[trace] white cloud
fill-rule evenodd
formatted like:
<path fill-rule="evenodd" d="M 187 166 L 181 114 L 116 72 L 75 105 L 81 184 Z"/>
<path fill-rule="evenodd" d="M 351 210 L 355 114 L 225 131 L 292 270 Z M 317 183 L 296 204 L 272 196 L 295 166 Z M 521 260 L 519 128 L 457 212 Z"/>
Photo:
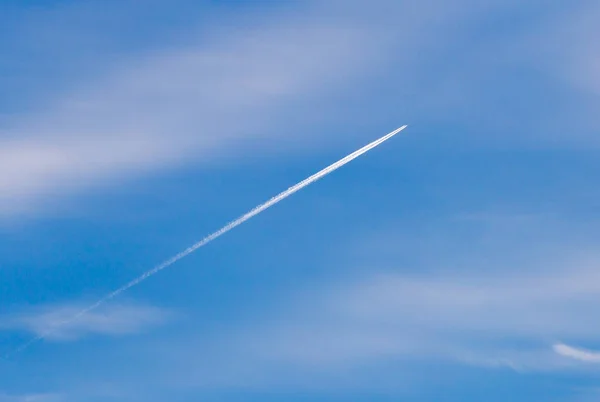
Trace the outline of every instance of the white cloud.
<path fill-rule="evenodd" d="M 319 3 L 303 10 L 303 17 L 287 11 L 253 23 L 241 19 L 233 20 L 226 31 L 220 28 L 205 29 L 202 35 L 190 31 L 180 44 L 147 52 L 134 58 L 108 62 L 102 74 L 61 92 L 44 109 L 4 121 L 0 149 L 0 215 L 35 211 L 40 205 L 77 189 L 126 179 L 152 171 L 184 165 L 214 163 L 246 153 L 269 152 L 269 140 L 277 139 L 277 150 L 298 149 L 302 142 L 324 141 L 303 131 L 301 139 L 287 140 L 290 121 L 301 124 L 337 113 L 331 104 L 325 112 L 319 103 L 330 94 L 353 94 L 366 100 L 356 103 L 364 113 L 356 113 L 351 124 L 366 124 L 360 119 L 368 119 L 370 128 L 379 118 L 404 117 L 441 121 L 460 121 L 461 126 L 475 125 L 481 140 L 551 142 L 558 136 L 568 142 L 590 137 L 583 125 L 595 118 L 577 119 L 577 129 L 565 134 L 565 122 L 573 114 L 554 113 L 551 119 L 536 116 L 536 110 L 548 117 L 548 110 L 527 108 L 526 115 L 497 101 L 498 80 L 513 80 L 512 70 L 558 72 L 567 78 L 589 76 L 576 69 L 590 64 L 591 45 L 570 58 L 561 52 L 570 46 L 547 47 L 565 40 L 583 45 L 586 30 L 570 30 L 589 9 L 571 7 L 528 25 L 522 32 L 494 35 L 480 44 L 476 30 L 489 18 L 507 18 L 521 10 L 521 2 L 490 2 L 485 5 L 469 0 L 449 5 L 436 0 L 411 4 L 383 1 L 380 7 L 366 7 L 360 2 Z M 365 88 L 384 84 L 377 77 L 385 77 L 384 95 L 398 110 L 376 117 L 380 110 L 365 110 L 374 100 Z M 492 122 L 488 135 L 480 136 L 482 124 L 486 127 Z"/>
<path fill-rule="evenodd" d="M 578 348 L 573 347 L 562 343 L 557 344 L 553 345 L 553 349 L 557 354 L 577 360 L 589 363 L 600 363 L 600 352 L 596 352 L 584 349 Z"/>
<path fill-rule="evenodd" d="M 286 103 L 308 96 L 323 95 L 372 62 L 369 33 L 360 27 L 342 23 L 331 25 L 314 17 L 303 20 L 283 15 L 281 20 L 256 26 L 238 26 L 223 35 L 191 35 L 183 46 L 156 50 L 136 59 L 113 63 L 105 75 L 58 96 L 44 112 L 14 119 L 5 129 L 0 144 L 0 213 L 14 213 L 38 206 L 39 202 L 78 188 L 135 175 L 146 171 L 188 163 L 212 163 L 224 156 L 234 154 L 248 142 L 287 135 L 284 124 L 273 124 L 282 119 Z"/>
<path fill-rule="evenodd" d="M 600 324 L 593 319 L 600 297 L 600 278 L 596 269 L 571 270 L 481 275 L 470 274 L 413 276 L 398 274 L 383 274 L 365 278 L 352 284 L 340 284 L 314 292 L 300 305 L 289 306 L 260 329 L 244 332 L 244 339 L 227 339 L 228 351 L 254 367 L 260 367 L 268 373 L 286 368 L 323 373 L 345 372 L 388 362 L 403 362 L 410 365 L 416 362 L 445 361 L 492 368 L 503 367 L 521 371 L 546 371 L 578 368 L 576 362 L 564 359 L 552 351 L 552 340 L 567 337 L 584 341 L 600 338 Z M 564 355 L 568 352 L 574 357 L 574 350 L 561 346 L 553 350 Z M 590 360 L 593 355 L 588 352 L 585 356 Z"/>
<path fill-rule="evenodd" d="M 133 177 L 156 170 L 184 165 L 213 163 L 245 153 L 268 152 L 270 140 L 277 139 L 277 150 L 296 149 L 309 137 L 311 142 L 324 139 L 302 132 L 302 139 L 282 140 L 289 135 L 290 121 L 299 124 L 337 114 L 332 104 L 325 112 L 319 103 L 330 94 L 364 96 L 365 102 L 356 103 L 362 109 L 374 102 L 364 87 L 380 86 L 379 79 L 385 77 L 384 95 L 398 108 L 383 119 L 429 116 L 471 117 L 474 103 L 485 105 L 494 89 L 484 84 L 490 76 L 502 76 L 507 63 L 517 65 L 537 63 L 514 53 L 512 40 L 505 38 L 486 52 L 470 41 L 452 53 L 461 66 L 447 64 L 448 54 L 458 39 L 464 40 L 464 30 L 474 32 L 482 20 L 495 13 L 501 15 L 513 9 L 513 3 L 492 2 L 484 6 L 471 0 L 463 0 L 450 6 L 443 2 L 431 1 L 412 4 L 382 1 L 380 7 L 366 7 L 361 3 L 345 2 L 321 3 L 302 10 L 304 15 L 283 12 L 252 23 L 242 19 L 234 19 L 226 31 L 221 28 L 204 29 L 202 35 L 189 30 L 179 45 L 153 50 L 128 59 L 107 62 L 102 74 L 58 93 L 43 109 L 3 121 L 0 143 L 0 215 L 34 211 L 41 204 L 74 190 Z M 346 128 L 368 118 L 370 128 L 376 123 L 378 111 L 365 110 L 363 114 L 357 113 L 352 122 L 340 125 Z M 507 54 L 502 64 L 489 57 L 489 51 Z M 345 121 L 347 111 L 338 117 Z"/>
<path fill-rule="evenodd" d="M 98 311 L 90 312 L 73 322 L 59 326 L 44 338 L 53 341 L 73 341 L 89 335 L 122 336 L 139 333 L 151 327 L 163 324 L 172 317 L 172 313 L 156 307 L 128 304 L 114 304 L 109 305 Z M 38 336 L 55 327 L 55 325 L 71 318 L 85 306 L 74 305 L 48 306 L 17 314 L 0 317 L 0 330 L 28 332 L 34 336 Z"/>

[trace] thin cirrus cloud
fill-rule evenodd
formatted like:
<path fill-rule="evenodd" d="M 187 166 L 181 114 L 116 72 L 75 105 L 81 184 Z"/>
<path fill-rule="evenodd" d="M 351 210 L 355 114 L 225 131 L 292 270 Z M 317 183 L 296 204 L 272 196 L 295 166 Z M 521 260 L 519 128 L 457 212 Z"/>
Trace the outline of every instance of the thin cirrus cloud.
<path fill-rule="evenodd" d="M 565 345 L 559 346 L 552 340 L 568 338 L 591 343 L 600 336 L 600 325 L 593 320 L 600 297 L 599 277 L 591 262 L 579 262 L 577 270 L 554 269 L 543 274 L 529 270 L 481 275 L 466 274 L 425 276 L 391 273 L 365 276 L 359 280 L 322 286 L 319 290 L 312 289 L 306 299 L 301 297 L 291 304 L 279 303 L 278 311 L 256 321 L 252 326 L 215 339 L 196 339 L 176 338 L 178 347 L 169 349 L 169 357 L 173 363 L 164 377 L 175 382 L 204 387 L 270 387 L 287 383 L 293 378 L 294 384 L 305 388 L 344 385 L 345 389 L 397 384 L 397 373 L 406 370 L 412 381 L 420 381 L 419 367 L 432 362 L 492 369 L 506 368 L 520 372 L 552 373 L 588 369 L 584 362 L 597 362 L 598 354 Z M 189 353 L 196 353 L 203 357 L 190 364 Z M 394 368 L 393 373 L 386 377 L 390 363 Z M 377 373 L 377 381 L 369 375 Z M 376 367 L 385 367 L 383 374 Z"/>
<path fill-rule="evenodd" d="M 303 24 L 292 19 L 257 26 L 238 27 L 224 36 L 193 44 L 148 52 L 136 60 L 123 61 L 118 68 L 112 67 L 106 75 L 86 83 L 58 97 L 49 109 L 22 119 L 12 119 L 4 131 L 0 146 L 0 213 L 13 214 L 37 206 L 41 199 L 55 197 L 74 189 L 109 180 L 119 179 L 164 167 L 176 166 L 191 160 L 207 163 L 230 152 L 234 143 L 248 139 L 258 140 L 284 135 L 282 130 L 269 130 L 285 102 L 300 98 L 308 94 L 323 93 L 347 76 L 361 70 L 368 34 L 360 28 L 342 24 L 331 26 L 318 22 Z"/>
<path fill-rule="evenodd" d="M 590 318 L 595 316 L 595 307 L 600 300 L 599 275 L 589 265 L 581 262 L 579 270 L 555 270 L 538 276 L 534 271 L 475 276 L 461 274 L 432 277 L 397 274 L 384 274 L 367 277 L 353 283 L 339 284 L 311 293 L 310 299 L 298 306 L 290 306 L 288 311 L 257 328 L 244 332 L 246 339 L 227 339 L 228 348 L 250 366 L 259 368 L 275 381 L 274 367 L 323 372 L 336 372 L 341 368 L 349 370 L 371 367 L 379 362 L 444 361 L 490 368 L 505 367 L 521 371 L 552 371 L 578 368 L 576 361 L 564 357 L 595 362 L 599 355 L 565 346 L 552 346 L 550 340 L 567 337 L 584 341 L 600 337 L 600 325 Z M 223 381 L 236 381 L 224 375 Z M 224 367 L 224 372 L 232 368 Z"/>
<path fill-rule="evenodd" d="M 44 334 L 47 340 L 61 342 L 75 341 L 84 337 L 93 335 L 112 336 L 125 336 L 139 333 L 164 324 L 173 318 L 173 314 L 169 311 L 155 307 L 135 304 L 119 304 L 107 306 L 101 310 L 89 313 L 82 317 L 77 321 L 56 327 L 56 324 L 63 322 L 82 309 L 80 305 L 69 305 L 41 307 L 34 310 L 17 313 L 8 316 L 0 317 L 0 331 L 23 332 L 36 336 Z"/>
<path fill-rule="evenodd" d="M 256 23 L 242 22 L 226 32 L 217 28 L 210 34 L 187 31 L 180 42 L 110 62 L 94 76 L 59 92 L 45 106 L 4 120 L 0 142 L 0 216 L 37 211 L 45 201 L 51 201 L 75 190 L 120 181 L 161 169 L 217 162 L 247 152 L 268 152 L 268 140 L 277 140 L 277 149 L 285 148 L 288 124 L 291 113 L 294 121 L 324 120 L 327 113 L 313 103 L 309 114 L 296 107 L 309 100 L 321 101 L 328 94 L 361 94 L 362 86 L 379 85 L 376 77 L 388 77 L 382 91 L 387 99 L 398 105 L 393 117 L 408 116 L 417 120 L 425 118 L 451 123 L 463 119 L 461 127 L 490 125 L 489 135 L 479 136 L 485 141 L 534 141 L 541 144 L 560 137 L 565 141 L 589 141 L 590 122 L 597 120 L 586 111 L 593 104 L 573 94 L 540 104 L 533 87 L 513 102 L 498 104 L 497 90 L 488 83 L 502 80 L 506 88 L 524 87 L 512 71 L 539 71 L 559 74 L 562 80 L 576 87 L 575 79 L 585 79 L 586 88 L 597 82 L 595 73 L 581 73 L 598 55 L 584 39 L 593 28 L 582 15 L 593 14 L 597 7 L 571 7 L 555 10 L 543 21 L 534 21 L 517 34 L 494 37 L 488 43 L 470 39 L 458 50 L 452 45 L 467 32 L 473 32 L 492 15 L 510 16 L 518 11 L 518 2 L 491 2 L 485 6 L 466 0 L 450 6 L 437 0 L 411 5 L 382 1 L 383 8 L 368 9 L 358 3 L 314 3 L 303 18 L 284 12 Z M 354 122 L 367 117 L 371 124 L 386 114 L 365 107 L 373 103 L 370 95 L 358 103 L 365 114 L 355 113 Z M 320 142 L 321 137 L 304 132 L 301 138 L 293 138 L 292 144 Z M 567 40 L 578 45 L 566 55 L 564 48 L 551 45 Z M 578 125 L 579 134 L 562 130 L 568 122 Z M 461 63 L 447 66 L 448 51 Z M 329 104 L 332 116 L 336 108 Z"/>
<path fill-rule="evenodd" d="M 562 356 L 577 360 L 588 363 L 600 363 L 600 352 L 593 351 L 585 349 L 573 347 L 562 343 L 557 344 L 553 345 L 553 350 L 558 354 Z"/>

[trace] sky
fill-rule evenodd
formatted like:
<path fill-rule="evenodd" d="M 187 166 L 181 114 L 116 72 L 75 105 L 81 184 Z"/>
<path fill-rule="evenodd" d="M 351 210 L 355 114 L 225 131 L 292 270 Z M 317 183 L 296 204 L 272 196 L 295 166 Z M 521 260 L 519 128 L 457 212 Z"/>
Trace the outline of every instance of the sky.
<path fill-rule="evenodd" d="M 551 401 L 586 402 L 600 399 L 600 257 L 597 240 L 600 234 L 600 114 L 600 50 L 598 46 L 600 6 L 596 1 L 561 2 L 502 0 L 374 0 L 222 1 L 0 0 L 0 355 L 10 357 L 0 359 L 0 402 L 209 401 Z M 387 142 L 78 319 L 56 327 L 74 314 L 273 196 L 355 150 L 406 123 L 408 128 Z M 10 353 L 52 328 L 53 332 L 18 353 Z"/>

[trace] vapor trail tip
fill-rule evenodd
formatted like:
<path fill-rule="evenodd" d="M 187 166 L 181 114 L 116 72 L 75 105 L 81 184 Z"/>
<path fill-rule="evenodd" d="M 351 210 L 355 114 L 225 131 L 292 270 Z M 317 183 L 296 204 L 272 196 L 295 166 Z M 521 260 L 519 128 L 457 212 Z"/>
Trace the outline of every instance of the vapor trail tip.
<path fill-rule="evenodd" d="M 409 125 L 403 125 L 390 133 L 386 136 L 385 137 L 386 139 L 391 137 L 397 134 L 405 129 Z"/>

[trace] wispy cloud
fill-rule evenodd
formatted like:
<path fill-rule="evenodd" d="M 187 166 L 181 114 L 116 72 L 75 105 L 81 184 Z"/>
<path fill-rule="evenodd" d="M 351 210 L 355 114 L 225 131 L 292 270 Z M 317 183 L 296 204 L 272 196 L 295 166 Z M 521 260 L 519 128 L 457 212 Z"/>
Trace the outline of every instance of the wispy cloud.
<path fill-rule="evenodd" d="M 7 125 L 0 141 L 0 213 L 14 213 L 74 189 L 131 176 L 159 168 L 177 166 L 192 160 L 196 163 L 211 163 L 223 156 L 237 153 L 241 144 L 286 135 L 282 130 L 273 130 L 273 123 L 286 103 L 310 95 L 323 94 L 365 66 L 370 34 L 358 27 L 343 23 L 332 26 L 316 19 L 307 25 L 294 17 L 285 17 L 256 26 L 245 24 L 222 35 L 200 35 L 190 32 L 185 45 L 150 51 L 136 59 L 113 63 L 105 74 L 57 97 L 47 109 L 42 112 L 15 119 Z"/>
<path fill-rule="evenodd" d="M 557 344 L 553 345 L 553 349 L 557 354 L 574 359 L 589 363 L 600 363 L 600 352 L 596 352 L 589 350 L 578 348 L 573 347 L 562 343 Z"/>
<path fill-rule="evenodd" d="M 223 370 L 239 370 L 242 361 L 264 372 L 267 378 L 284 368 L 305 373 L 340 373 L 392 362 L 402 365 L 435 361 L 442 361 L 493 368 L 503 367 L 521 371 L 551 371 L 578 368 L 576 362 L 560 357 L 565 355 L 589 361 L 597 359 L 597 355 L 564 346 L 552 348 L 552 340 L 568 337 L 581 340 L 592 340 L 600 337 L 600 325 L 593 320 L 600 297 L 600 279 L 596 270 L 578 262 L 578 269 L 539 272 L 480 275 L 467 274 L 420 276 L 389 273 L 366 277 L 354 283 L 338 284 L 311 294 L 302 304 L 290 306 L 260 328 L 244 331 L 244 338 L 226 340 L 227 350 L 240 358 L 234 367 L 225 366 Z M 223 374 L 220 381 L 235 381 Z"/>
<path fill-rule="evenodd" d="M 37 336 L 41 335 L 54 328 L 52 332 L 47 333 L 46 339 L 53 341 L 74 341 L 83 337 L 91 335 L 120 336 L 138 333 L 155 326 L 163 324 L 171 318 L 173 314 L 165 310 L 156 307 L 128 304 L 119 304 L 107 306 L 100 310 L 89 313 L 77 321 L 56 327 L 56 325 L 70 318 L 81 309 L 83 305 L 48 306 L 17 314 L 0 317 L 0 330 L 26 332 Z"/>
<path fill-rule="evenodd" d="M 482 141 L 532 139 L 544 144 L 560 130 L 562 114 L 553 114 L 553 120 L 537 118 L 536 110 L 526 109 L 527 116 L 496 101 L 497 88 L 488 84 L 499 80 L 521 82 L 510 74 L 514 69 L 555 71 L 556 63 L 574 59 L 547 51 L 548 57 L 531 58 L 533 51 L 566 38 L 564 23 L 576 26 L 578 22 L 564 16 L 580 15 L 577 8 L 551 14 L 546 25 L 537 20 L 515 37 L 508 35 L 489 38 L 489 43 L 468 39 L 459 50 L 452 47 L 458 39 L 465 40 L 464 31 L 475 32 L 490 15 L 507 17 L 519 13 L 521 2 L 491 2 L 484 6 L 472 0 L 463 0 L 450 6 L 440 1 L 423 2 L 418 5 L 384 1 L 383 8 L 366 8 L 359 2 L 315 3 L 306 9 L 303 19 L 289 11 L 256 22 L 240 19 L 227 32 L 217 27 L 204 27 L 202 34 L 191 29 L 179 35 L 181 40 L 126 58 L 106 62 L 105 68 L 97 67 L 94 76 L 56 93 L 47 106 L 3 120 L 0 144 L 0 215 L 34 210 L 45 201 L 51 201 L 74 190 L 122 180 L 164 168 L 211 163 L 261 149 L 268 153 L 268 140 L 279 139 L 277 149 L 298 148 L 299 142 L 324 141 L 305 132 L 292 142 L 280 140 L 289 134 L 289 121 L 323 120 L 323 112 L 313 103 L 309 114 L 296 106 L 310 104 L 332 95 L 353 93 L 366 100 L 355 105 L 373 104 L 370 89 L 383 84 L 374 77 L 385 77 L 385 96 L 398 105 L 394 113 L 420 120 L 425 116 L 449 122 L 466 117 L 480 128 L 481 123 L 502 129 L 501 134 L 477 135 Z M 510 120 L 486 111 L 489 121 L 481 122 L 481 106 L 514 117 Z M 507 135 L 506 128 L 515 119 L 521 125 L 514 135 Z M 580 76 L 567 67 L 557 70 L 564 75 Z M 449 51 L 461 63 L 447 64 Z M 552 133 L 534 134 L 552 124 Z M 376 113 L 367 113 L 371 126 L 377 117 Z M 579 66 L 589 64 L 588 59 L 577 58 Z M 572 141 L 574 133 L 562 134 L 563 139 Z M 582 43 L 580 36 L 568 43 Z M 354 123 L 362 124 L 358 113 Z"/>

